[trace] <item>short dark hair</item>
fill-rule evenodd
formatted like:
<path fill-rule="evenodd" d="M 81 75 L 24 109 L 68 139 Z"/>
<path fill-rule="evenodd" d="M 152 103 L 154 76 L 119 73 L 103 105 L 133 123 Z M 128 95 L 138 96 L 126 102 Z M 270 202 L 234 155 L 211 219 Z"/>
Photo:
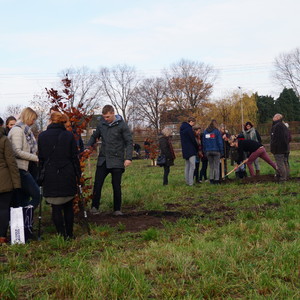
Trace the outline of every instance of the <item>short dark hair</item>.
<path fill-rule="evenodd" d="M 110 112 L 110 113 L 114 113 L 114 109 L 112 105 L 105 105 L 102 110 L 102 114 L 106 114 Z"/>
<path fill-rule="evenodd" d="M 4 122 L 2 118 L 0 116 L 0 126 L 3 126 Z"/>

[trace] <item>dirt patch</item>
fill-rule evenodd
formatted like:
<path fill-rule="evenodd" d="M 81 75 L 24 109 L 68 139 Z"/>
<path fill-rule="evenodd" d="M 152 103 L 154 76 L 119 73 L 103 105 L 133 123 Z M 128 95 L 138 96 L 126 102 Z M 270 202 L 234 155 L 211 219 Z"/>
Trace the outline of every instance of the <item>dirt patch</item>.
<path fill-rule="evenodd" d="M 242 179 L 226 179 L 221 182 L 221 184 L 225 184 L 235 182 L 233 181 L 238 181 L 242 184 L 259 183 L 276 182 L 274 183 L 278 182 L 278 181 L 275 176 L 270 174 L 265 174 L 267 175 L 262 175 L 250 177 L 246 177 Z M 294 178 L 290 178 L 288 181 L 298 182 L 300 181 L 300 177 L 292 177 Z"/>
<path fill-rule="evenodd" d="M 90 223 L 98 224 L 96 225 L 100 226 L 104 226 L 108 225 L 112 227 L 117 227 L 122 228 L 122 231 L 133 232 L 137 232 L 145 230 L 152 227 L 161 228 L 163 227 L 163 221 L 176 222 L 179 218 L 186 217 L 191 217 L 179 212 L 167 211 L 141 211 L 137 212 L 124 213 L 122 216 L 113 216 L 112 214 L 102 213 L 98 215 L 89 215 L 88 218 Z"/>

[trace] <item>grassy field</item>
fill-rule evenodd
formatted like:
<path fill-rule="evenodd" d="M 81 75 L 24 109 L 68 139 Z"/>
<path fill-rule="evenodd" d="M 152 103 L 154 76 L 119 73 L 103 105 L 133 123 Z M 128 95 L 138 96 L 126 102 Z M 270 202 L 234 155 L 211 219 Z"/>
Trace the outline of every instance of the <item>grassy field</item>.
<path fill-rule="evenodd" d="M 243 184 L 237 181 L 219 185 L 201 184 L 191 187 L 184 185 L 184 161 L 180 158 L 175 159 L 176 164 L 171 170 L 168 187 L 162 185 L 162 169 L 158 167 L 149 167 L 149 161 L 143 160 L 135 161 L 126 171 L 123 178 L 123 209 L 125 213 L 134 210 L 178 211 L 187 217 L 180 218 L 175 223 L 162 220 L 163 228 L 152 227 L 138 232 L 128 232 L 120 220 L 119 226 L 111 227 L 107 225 L 100 226 L 92 224 L 92 235 L 88 236 L 79 225 L 75 225 L 76 240 L 66 241 L 56 235 L 50 220 L 50 208 L 45 204 L 43 208 L 43 240 L 23 245 L 5 245 L 0 247 L 0 299 L 256 299 L 300 299 L 300 151 L 294 151 L 291 155 L 291 175 L 298 178 L 281 185 L 274 183 Z M 112 188 L 108 177 L 103 192 L 101 211 L 112 212 Z M 261 162 L 262 174 L 275 173 L 266 163 Z"/>

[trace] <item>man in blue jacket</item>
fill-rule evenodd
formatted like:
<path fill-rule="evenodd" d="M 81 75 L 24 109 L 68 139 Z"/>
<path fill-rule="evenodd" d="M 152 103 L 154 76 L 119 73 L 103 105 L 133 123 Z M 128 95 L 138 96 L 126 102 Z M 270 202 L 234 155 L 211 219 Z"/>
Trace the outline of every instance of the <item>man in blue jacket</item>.
<path fill-rule="evenodd" d="M 111 172 L 113 189 L 114 209 L 114 215 L 118 216 L 123 214 L 121 210 L 122 195 L 121 194 L 121 179 L 125 168 L 131 164 L 132 158 L 133 144 L 132 135 L 129 128 L 121 116 L 115 115 L 113 106 L 109 105 L 104 105 L 102 112 L 102 117 L 95 131 L 86 146 L 93 146 L 100 137 L 101 141 L 101 147 L 98 158 L 94 182 L 94 187 L 91 214 L 98 214 L 100 202 L 102 186 L 107 175 Z"/>
<path fill-rule="evenodd" d="M 180 128 L 180 133 L 182 149 L 182 155 L 185 160 L 185 180 L 187 185 L 191 186 L 193 185 L 193 181 L 195 165 L 196 157 L 198 150 L 198 145 L 195 137 L 194 132 L 192 127 L 194 126 L 196 121 L 194 117 L 189 117 L 187 121 L 188 122 L 183 122 Z"/>

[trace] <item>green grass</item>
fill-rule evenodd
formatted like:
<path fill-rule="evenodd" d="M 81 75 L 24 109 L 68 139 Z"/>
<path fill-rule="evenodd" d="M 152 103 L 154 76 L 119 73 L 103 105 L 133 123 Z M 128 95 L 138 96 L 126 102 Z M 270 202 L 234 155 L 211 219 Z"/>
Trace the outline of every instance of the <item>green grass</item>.
<path fill-rule="evenodd" d="M 127 212 L 134 210 L 169 210 L 178 211 L 189 217 L 179 219 L 175 224 L 164 220 L 162 229 L 152 227 L 137 233 L 127 232 L 121 221 L 116 227 L 92 225 L 92 235 L 88 236 L 79 225 L 75 225 L 76 240 L 66 241 L 56 235 L 50 219 L 50 206 L 43 205 L 43 224 L 49 224 L 43 230 L 43 240 L 39 242 L 35 241 L 25 245 L 4 245 L 0 247 L 0 299 L 300 299 L 300 196 L 299 181 L 291 181 L 281 185 L 275 183 L 241 184 L 237 181 L 219 186 L 204 184 L 191 187 L 184 185 L 184 164 L 182 158 L 177 158 L 171 170 L 168 187 L 162 185 L 162 168 L 149 166 L 149 160 L 134 161 L 124 174 L 122 185 L 123 189 L 123 210 Z M 112 211 L 112 188 L 108 177 L 103 190 L 103 199 L 100 209 L 108 212 Z M 299 177 L 300 151 L 291 153 L 292 177 Z M 275 173 L 266 163 L 261 162 L 262 174 Z"/>

